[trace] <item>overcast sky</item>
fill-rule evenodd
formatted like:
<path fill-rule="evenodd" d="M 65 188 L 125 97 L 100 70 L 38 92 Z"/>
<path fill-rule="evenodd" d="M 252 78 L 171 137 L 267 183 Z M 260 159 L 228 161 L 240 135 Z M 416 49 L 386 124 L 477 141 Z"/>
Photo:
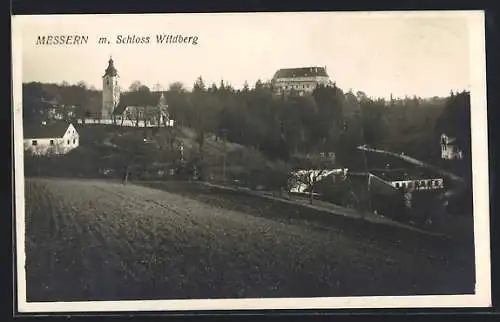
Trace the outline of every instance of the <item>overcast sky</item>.
<path fill-rule="evenodd" d="M 342 89 L 360 90 L 371 96 L 388 97 L 392 92 L 395 96 L 414 95 L 424 97 L 446 95 L 451 91 L 468 89 L 470 84 L 469 37 L 470 12 L 446 12 L 408 13 L 395 12 L 389 13 L 285 13 L 130 15 L 31 16 L 16 17 L 22 29 L 23 81 L 86 83 L 101 90 L 104 70 L 111 54 L 119 73 L 121 86 L 126 89 L 136 79 L 149 86 L 159 83 L 166 89 L 171 82 L 181 81 L 189 88 L 200 74 L 208 84 L 224 79 L 238 89 L 246 80 L 253 85 L 257 79 L 269 80 L 279 68 L 310 66 L 326 66 L 331 79 Z M 37 36 L 50 35 L 89 35 L 89 44 L 77 46 L 35 46 Z M 97 45 L 98 37 L 109 36 L 113 41 L 117 35 L 151 36 L 151 43 L 146 45 Z M 199 37 L 197 45 L 156 44 L 156 34 L 167 34 Z"/>

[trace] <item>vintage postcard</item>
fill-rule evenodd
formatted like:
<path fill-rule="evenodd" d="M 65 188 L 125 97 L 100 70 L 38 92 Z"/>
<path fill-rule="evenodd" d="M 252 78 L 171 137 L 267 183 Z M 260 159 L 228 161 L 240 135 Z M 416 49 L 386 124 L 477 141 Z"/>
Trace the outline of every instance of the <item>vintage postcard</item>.
<path fill-rule="evenodd" d="M 480 11 L 244 13 L 13 16 L 13 103 L 15 166 L 16 297 L 19 312 L 173 311 L 206 310 L 490 307 L 489 205 L 484 13 Z"/>

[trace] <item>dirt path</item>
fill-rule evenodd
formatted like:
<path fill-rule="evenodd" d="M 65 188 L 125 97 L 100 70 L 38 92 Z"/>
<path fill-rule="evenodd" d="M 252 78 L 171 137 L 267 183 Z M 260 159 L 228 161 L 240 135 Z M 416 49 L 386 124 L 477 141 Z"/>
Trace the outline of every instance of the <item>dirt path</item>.
<path fill-rule="evenodd" d="M 448 171 L 439 168 L 435 166 L 405 155 L 400 154 L 384 150 L 359 146 L 358 149 L 370 152 L 378 153 L 398 158 L 409 163 L 426 168 L 447 177 L 456 182 L 463 183 L 464 179 Z"/>
<path fill-rule="evenodd" d="M 472 291 L 473 279 L 470 266 L 454 263 L 449 255 L 436 244 L 434 250 L 399 248 L 397 240 L 393 245 L 381 243 L 369 236 L 354 235 L 332 227 L 315 227 L 253 215 L 252 211 L 259 212 L 257 206 L 249 213 L 222 208 L 179 195 L 145 187 L 92 180 L 50 179 L 26 179 L 27 269 L 28 301 L 205 298 L 272 297 L 432 294 Z"/>

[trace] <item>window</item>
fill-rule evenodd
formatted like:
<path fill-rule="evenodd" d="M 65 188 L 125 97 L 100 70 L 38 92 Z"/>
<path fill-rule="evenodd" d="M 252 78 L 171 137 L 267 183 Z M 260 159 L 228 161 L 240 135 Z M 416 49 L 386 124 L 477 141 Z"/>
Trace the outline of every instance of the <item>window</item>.
<path fill-rule="evenodd" d="M 50 145 L 54 145 L 54 140 L 50 140 Z"/>
<path fill-rule="evenodd" d="M 396 188 L 399 188 L 400 186 L 400 184 L 399 183 L 395 183 Z"/>
<path fill-rule="evenodd" d="M 32 140 L 32 146 L 36 146 L 37 144 L 37 140 Z"/>
<path fill-rule="evenodd" d="M 70 144 L 70 140 L 67 140 L 67 144 Z"/>
<path fill-rule="evenodd" d="M 76 140 L 77 139 L 73 139 L 73 144 L 75 144 Z"/>

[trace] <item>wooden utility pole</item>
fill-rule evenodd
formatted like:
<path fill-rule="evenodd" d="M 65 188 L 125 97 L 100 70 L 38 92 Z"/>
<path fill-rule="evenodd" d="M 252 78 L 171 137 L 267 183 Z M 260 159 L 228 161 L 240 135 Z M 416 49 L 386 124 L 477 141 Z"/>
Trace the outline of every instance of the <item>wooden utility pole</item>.
<path fill-rule="evenodd" d="M 227 129 L 223 129 L 222 131 L 224 143 L 223 160 L 223 182 L 225 185 L 226 181 L 226 164 L 227 146 Z"/>
<path fill-rule="evenodd" d="M 367 199 L 368 206 L 368 210 L 371 214 L 372 210 L 371 195 L 371 174 L 369 171 L 368 166 L 367 155 L 367 151 L 368 150 L 364 149 L 363 150 L 364 167 L 368 177 L 367 183 L 367 187 L 368 201 Z M 366 142 L 366 138 L 363 123 L 361 125 L 361 135 L 363 139 L 363 142 Z M 363 112 L 361 108 L 360 110 L 362 118 L 363 120 Z"/>

